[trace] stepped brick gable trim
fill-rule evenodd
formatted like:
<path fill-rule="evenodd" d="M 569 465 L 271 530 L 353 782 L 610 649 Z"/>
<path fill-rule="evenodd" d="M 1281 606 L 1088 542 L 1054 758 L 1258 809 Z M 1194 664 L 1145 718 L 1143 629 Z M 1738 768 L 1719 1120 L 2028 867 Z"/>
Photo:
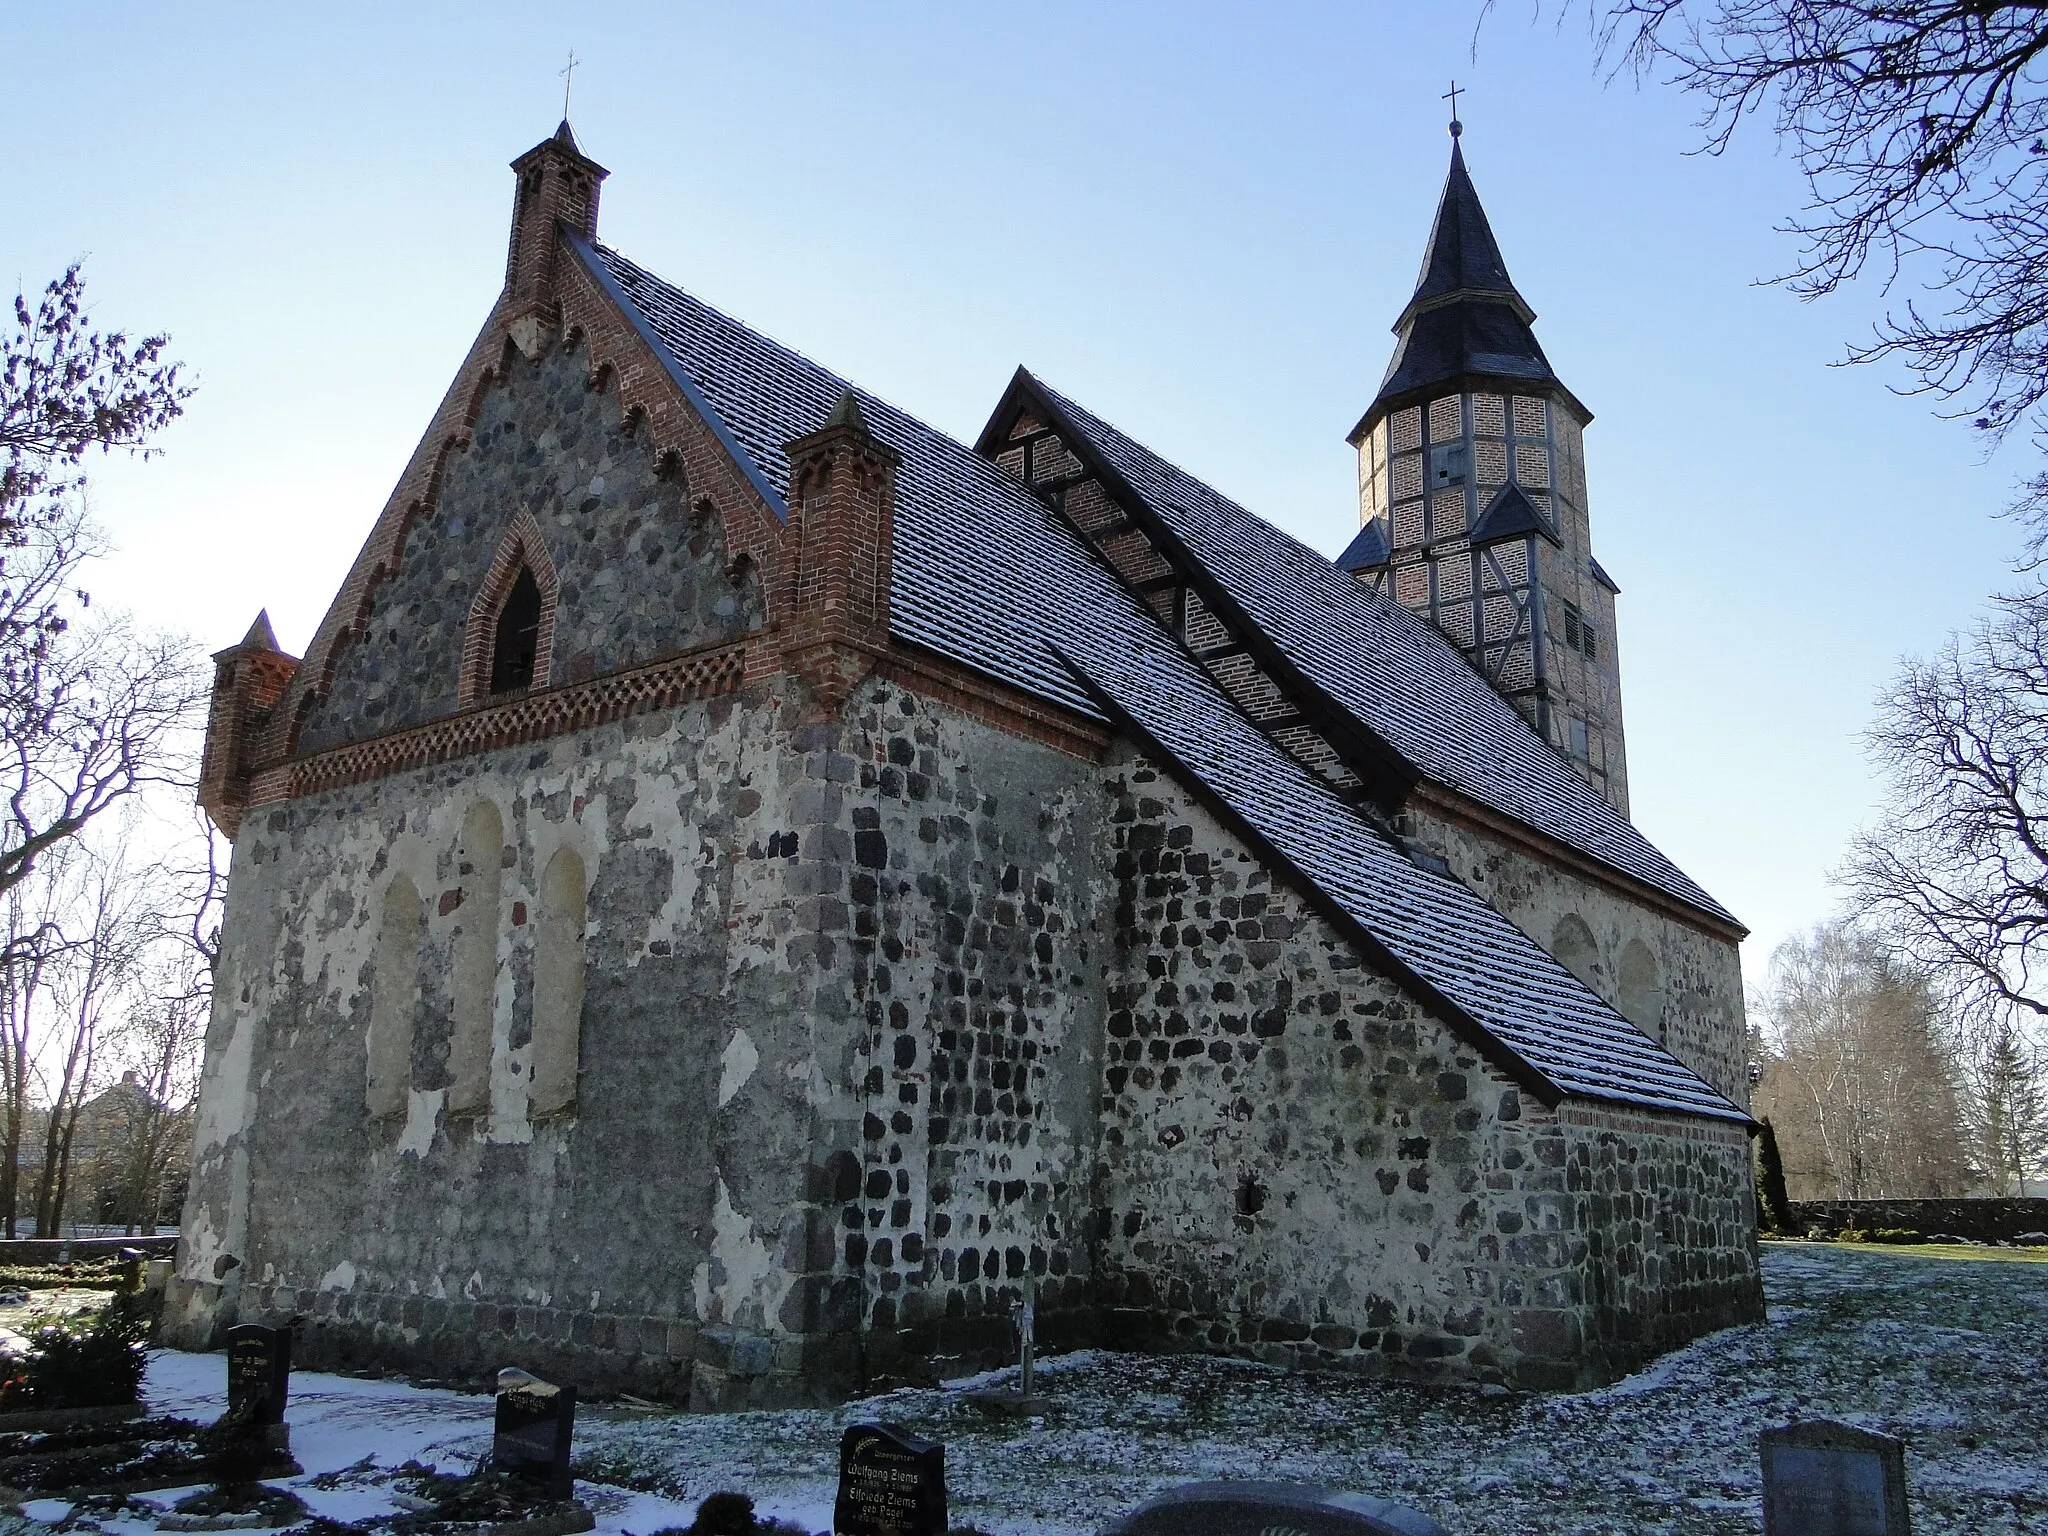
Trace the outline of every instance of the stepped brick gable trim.
<path fill-rule="evenodd" d="M 619 388 L 623 416 L 645 430 L 656 463 L 671 462 L 683 474 L 700 507 L 719 515 L 729 559 L 750 558 L 760 573 L 769 628 L 776 625 L 784 538 L 780 508 L 757 471 L 734 461 L 738 446 L 688 398 L 665 354 L 650 344 L 591 268 L 591 258 L 566 226 L 557 224 L 552 236 L 563 248 L 545 270 L 554 289 L 551 311 L 556 333 L 534 328 L 547 311 L 535 307 L 532 294 L 502 291 L 315 636 L 283 702 L 250 752 L 254 763 L 269 768 L 295 755 L 300 727 L 311 704 L 330 692 L 341 647 L 364 632 L 376 588 L 397 571 L 414 520 L 434 515 L 448 455 L 466 449 L 485 393 L 501 380 L 508 354 L 515 348 L 514 321 L 520 321 L 528 353 L 557 340 L 589 347 L 592 389 Z M 773 649 L 757 648 L 748 654 L 755 682 L 778 669 Z"/>
<path fill-rule="evenodd" d="M 541 607 L 532 680 L 527 692 L 538 693 L 549 686 L 560 577 L 531 512 L 522 510 L 515 518 L 476 593 L 464 626 L 458 708 L 472 710 L 488 700 L 497 619 L 522 566 L 532 572 L 540 592 Z"/>
<path fill-rule="evenodd" d="M 544 692 L 538 692 L 268 769 L 252 783 L 250 804 L 271 803 L 359 783 L 462 756 L 556 736 L 697 699 L 738 692 L 746 670 L 747 641 L 694 650 L 653 664 Z"/>

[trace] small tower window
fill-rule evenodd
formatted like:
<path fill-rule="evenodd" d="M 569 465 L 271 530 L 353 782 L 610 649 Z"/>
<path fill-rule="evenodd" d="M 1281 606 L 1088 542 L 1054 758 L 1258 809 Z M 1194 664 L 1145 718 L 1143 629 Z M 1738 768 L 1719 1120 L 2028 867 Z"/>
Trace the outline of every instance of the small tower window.
<path fill-rule="evenodd" d="M 1467 479 L 1468 445 L 1463 439 L 1434 445 L 1430 450 L 1430 479 L 1433 487 L 1442 487 L 1463 482 Z"/>
<path fill-rule="evenodd" d="M 1596 627 L 1568 602 L 1561 605 L 1563 634 L 1566 647 L 1583 655 L 1586 660 L 1596 662 L 1599 658 L 1599 647 Z"/>
<path fill-rule="evenodd" d="M 498 615 L 492 655 L 490 693 L 497 694 L 529 688 L 534 680 L 542 603 L 541 590 L 530 568 L 522 566 Z"/>

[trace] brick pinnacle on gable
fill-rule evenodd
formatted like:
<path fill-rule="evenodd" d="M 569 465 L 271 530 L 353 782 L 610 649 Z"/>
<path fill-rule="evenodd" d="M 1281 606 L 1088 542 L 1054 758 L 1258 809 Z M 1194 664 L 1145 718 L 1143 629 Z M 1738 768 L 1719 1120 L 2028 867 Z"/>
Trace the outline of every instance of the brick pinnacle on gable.
<path fill-rule="evenodd" d="M 532 357 L 556 320 L 556 278 L 559 244 L 557 229 L 561 224 L 587 239 L 595 239 L 601 186 L 609 172 L 582 152 L 565 117 L 554 134 L 511 162 L 518 181 L 507 262 L 505 322 L 517 346 Z"/>

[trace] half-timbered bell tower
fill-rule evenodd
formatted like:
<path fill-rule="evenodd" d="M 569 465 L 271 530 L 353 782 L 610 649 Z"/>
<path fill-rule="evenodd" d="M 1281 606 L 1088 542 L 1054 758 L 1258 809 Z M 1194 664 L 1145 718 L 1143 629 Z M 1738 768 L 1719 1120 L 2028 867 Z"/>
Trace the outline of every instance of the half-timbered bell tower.
<path fill-rule="evenodd" d="M 1435 624 L 1492 684 L 1620 811 L 1628 806 L 1612 582 L 1591 555 L 1581 431 L 1592 415 L 1555 376 L 1530 327 L 1535 317 L 1509 276 L 1465 166 L 1454 122 L 1451 165 L 1414 294 L 1394 325 L 1398 345 L 1378 394 L 1349 438 L 1358 451 L 1361 531 L 1337 563 Z"/>

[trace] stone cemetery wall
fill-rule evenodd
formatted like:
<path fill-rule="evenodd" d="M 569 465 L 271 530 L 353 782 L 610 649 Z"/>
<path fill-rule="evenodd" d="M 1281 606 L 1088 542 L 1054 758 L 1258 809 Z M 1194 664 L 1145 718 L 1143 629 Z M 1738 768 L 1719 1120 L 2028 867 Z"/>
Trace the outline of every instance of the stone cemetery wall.
<path fill-rule="evenodd" d="M 1947 1235 L 1980 1242 L 2009 1242 L 2027 1234 L 2048 1233 L 2048 1198 L 1977 1198 L 1973 1199 L 1791 1202 L 1790 1210 L 1793 1227 L 1798 1233 L 1818 1229 L 1831 1234 L 1847 1228 L 1860 1231 L 1905 1230 L 1927 1235 Z"/>
<path fill-rule="evenodd" d="M 28 1239 L 0 1240 L 0 1265 L 41 1267 L 96 1262 L 119 1257 L 123 1250 L 136 1249 L 150 1258 L 170 1258 L 175 1254 L 179 1239 L 173 1234 L 131 1237 Z"/>

